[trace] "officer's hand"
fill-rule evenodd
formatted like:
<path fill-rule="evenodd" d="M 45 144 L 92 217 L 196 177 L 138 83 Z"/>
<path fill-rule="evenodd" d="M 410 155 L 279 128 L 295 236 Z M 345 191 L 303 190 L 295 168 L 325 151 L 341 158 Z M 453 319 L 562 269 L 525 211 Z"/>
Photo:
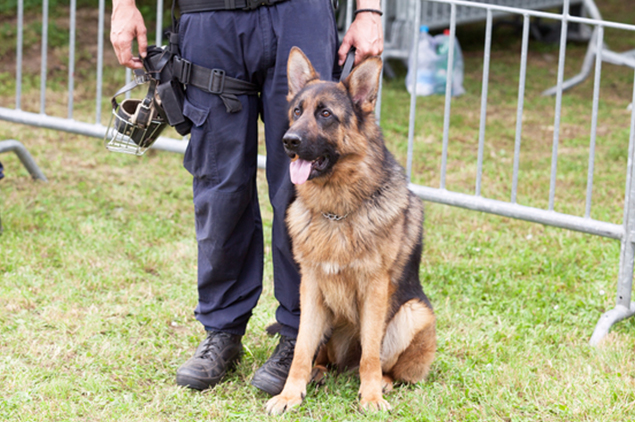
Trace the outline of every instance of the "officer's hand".
<path fill-rule="evenodd" d="M 383 33 L 380 14 L 368 12 L 364 12 L 358 14 L 348 30 L 342 42 L 342 44 L 338 52 L 339 62 L 340 67 L 345 62 L 346 56 L 351 47 L 356 47 L 355 61 L 354 64 L 357 65 L 366 57 L 380 55 L 383 51 Z"/>
<path fill-rule="evenodd" d="M 136 38 L 138 43 L 139 53 L 140 57 L 145 57 L 147 48 L 147 33 L 143 18 L 133 0 L 113 0 L 113 9 L 111 19 L 111 26 L 110 39 L 120 64 L 133 69 L 138 69 L 143 68 L 143 62 L 137 57 L 133 57 L 132 50 L 132 41 Z"/>

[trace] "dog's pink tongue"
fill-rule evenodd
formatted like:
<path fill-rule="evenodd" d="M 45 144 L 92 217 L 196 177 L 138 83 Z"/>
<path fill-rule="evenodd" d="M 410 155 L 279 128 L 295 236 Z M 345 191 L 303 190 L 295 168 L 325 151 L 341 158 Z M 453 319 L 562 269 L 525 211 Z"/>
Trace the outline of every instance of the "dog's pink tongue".
<path fill-rule="evenodd" d="M 311 170 L 311 162 L 304 160 L 298 158 L 298 159 L 290 163 L 290 174 L 291 180 L 293 184 L 300 185 L 304 183 L 308 180 Z"/>

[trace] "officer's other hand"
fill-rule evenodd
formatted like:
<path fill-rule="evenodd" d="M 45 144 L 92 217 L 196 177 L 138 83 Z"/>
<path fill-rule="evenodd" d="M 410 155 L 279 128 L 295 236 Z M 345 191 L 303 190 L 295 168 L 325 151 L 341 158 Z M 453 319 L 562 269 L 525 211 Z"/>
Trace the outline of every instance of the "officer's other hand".
<path fill-rule="evenodd" d="M 139 53 L 140 57 L 145 57 L 147 48 L 147 32 L 142 15 L 136 6 L 133 0 L 113 0 L 113 7 L 111 19 L 111 26 L 110 39 L 120 64 L 133 69 L 138 69 L 143 68 L 143 64 L 140 58 L 133 57 L 132 46 L 132 42 L 136 38 L 138 43 Z"/>
<path fill-rule="evenodd" d="M 342 66 L 351 47 L 355 47 L 356 51 L 354 64 L 357 65 L 365 58 L 371 56 L 379 56 L 383 51 L 384 44 L 381 17 L 378 13 L 365 12 L 357 15 L 345 35 L 338 53 L 339 65 Z"/>

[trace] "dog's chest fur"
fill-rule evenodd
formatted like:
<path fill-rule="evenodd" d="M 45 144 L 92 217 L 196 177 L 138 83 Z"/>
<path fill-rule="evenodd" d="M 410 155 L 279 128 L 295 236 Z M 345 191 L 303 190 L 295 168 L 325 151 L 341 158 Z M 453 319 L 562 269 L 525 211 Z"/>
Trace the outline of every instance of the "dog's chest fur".
<path fill-rule="evenodd" d="M 376 274 L 385 267 L 386 261 L 395 261 L 395 256 L 386 256 L 385 251 L 395 248 L 383 248 L 382 241 L 390 242 L 385 220 L 380 226 L 368 221 L 374 217 L 364 207 L 338 221 L 329 220 L 320 213 L 313 212 L 307 207 L 302 198 L 298 198 L 289 209 L 290 221 L 303 222 L 302 225 L 290 224 L 289 231 L 292 238 L 294 255 L 300 264 L 304 282 L 316 282 L 326 305 L 333 313 L 336 319 L 342 319 L 357 325 L 359 317 L 358 303 L 363 303 L 365 294 L 369 291 L 369 283 L 376 282 Z M 374 233 L 368 233 L 376 228 Z"/>
<path fill-rule="evenodd" d="M 289 233 L 293 241 L 293 249 L 295 258 L 303 267 L 308 265 L 312 267 L 323 276 L 334 276 L 339 274 L 358 273 L 373 265 L 377 265 L 380 252 L 377 248 L 379 242 L 384 236 L 376 232 L 370 235 L 369 231 L 373 231 L 374 225 L 368 221 L 370 217 L 364 207 L 349 215 L 344 215 L 342 219 L 338 221 L 327 218 L 320 212 L 313 211 L 306 206 L 302 198 L 298 198 L 288 210 L 290 219 L 293 223 L 289 225 Z"/>

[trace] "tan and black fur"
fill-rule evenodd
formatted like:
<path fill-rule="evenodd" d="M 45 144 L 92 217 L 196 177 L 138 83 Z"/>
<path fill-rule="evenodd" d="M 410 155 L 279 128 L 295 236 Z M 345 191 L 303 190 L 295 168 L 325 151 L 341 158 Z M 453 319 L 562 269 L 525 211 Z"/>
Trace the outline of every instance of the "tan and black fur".
<path fill-rule="evenodd" d="M 393 381 L 418 382 L 427 376 L 436 351 L 435 317 L 430 302 L 422 290 L 418 274 L 422 248 L 423 204 L 408 188 L 403 169 L 386 148 L 374 116 L 374 110 L 382 64 L 380 58 L 369 58 L 355 68 L 343 83 L 321 81 L 306 56 L 295 47 L 290 54 L 288 63 L 290 128 L 284 137 L 285 150 L 291 159 L 310 164 L 310 174 L 296 186 L 297 198 L 288 209 L 287 223 L 292 242 L 294 256 L 301 269 L 300 303 L 301 311 L 299 331 L 292 365 L 283 391 L 267 403 L 268 413 L 279 414 L 301 403 L 312 375 L 320 374 L 329 365 L 347 368 L 359 367 L 360 383 L 360 406 L 366 410 L 385 410 L 391 408 L 381 392 L 391 388 Z"/>

